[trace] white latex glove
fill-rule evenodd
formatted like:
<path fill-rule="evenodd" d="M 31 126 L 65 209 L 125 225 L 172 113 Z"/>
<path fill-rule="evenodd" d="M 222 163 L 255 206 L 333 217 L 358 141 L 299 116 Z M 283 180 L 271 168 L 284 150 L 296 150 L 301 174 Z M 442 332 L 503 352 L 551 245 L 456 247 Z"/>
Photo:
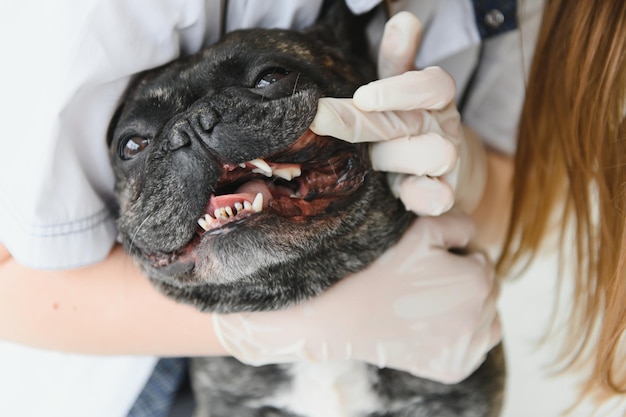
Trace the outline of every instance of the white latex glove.
<path fill-rule="evenodd" d="M 448 383 L 459 382 L 470 374 L 483 362 L 485 354 L 501 339 L 500 323 L 496 311 L 497 286 L 494 280 L 493 269 L 483 256 L 477 253 L 463 256 L 449 253 L 446 249 L 465 247 L 473 231 L 473 225 L 465 215 L 450 213 L 437 217 L 418 218 L 398 243 L 367 269 L 344 279 L 315 299 L 283 311 L 218 315 L 213 315 L 216 334 L 226 350 L 244 363 L 255 365 L 299 361 L 361 360 L 381 367 L 389 367 L 410 372 L 415 375 Z"/>
<path fill-rule="evenodd" d="M 470 135 L 466 138 L 454 101 L 456 86 L 450 75 L 436 66 L 413 72 L 415 57 L 421 37 L 421 22 L 409 12 L 402 12 L 392 17 L 386 24 L 380 51 L 378 69 L 380 79 L 358 89 L 352 99 L 321 98 L 319 102 L 318 112 L 310 128 L 317 134 L 331 136 L 351 142 L 374 142 L 371 146 L 371 157 L 374 169 L 388 172 L 392 190 L 403 202 L 406 208 L 422 215 L 438 215 L 449 210 L 454 205 L 469 213 L 476 207 L 484 190 L 486 171 L 484 149 L 477 137 Z"/>

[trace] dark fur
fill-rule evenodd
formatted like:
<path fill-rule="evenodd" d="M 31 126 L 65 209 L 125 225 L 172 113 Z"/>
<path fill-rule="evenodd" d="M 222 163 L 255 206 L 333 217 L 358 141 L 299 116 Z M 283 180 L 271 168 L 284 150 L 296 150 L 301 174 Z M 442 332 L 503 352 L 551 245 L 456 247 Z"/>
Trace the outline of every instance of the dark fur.
<path fill-rule="evenodd" d="M 256 29 L 229 33 L 221 42 L 195 55 L 140 75 L 130 86 L 124 101 L 112 122 L 109 136 L 112 162 L 117 179 L 116 192 L 120 209 L 119 229 L 125 249 L 135 258 L 157 288 L 169 296 L 203 310 L 225 312 L 279 309 L 316 295 L 346 275 L 364 268 L 394 243 L 413 218 L 389 192 L 384 174 L 370 170 L 366 145 L 352 145 L 336 140 L 324 142 L 328 159 L 340 152 L 352 155 L 360 168 L 354 187 L 314 216 L 281 216 L 269 209 L 230 223 L 199 238 L 197 219 L 201 216 L 227 165 L 232 166 L 260 157 L 276 157 L 305 132 L 315 114 L 319 96 L 350 97 L 356 88 L 374 78 L 373 64 L 357 57 L 367 56 L 362 42 L 349 39 L 364 39 L 361 22 L 338 8 L 322 22 L 301 34 L 293 31 Z M 389 369 L 367 368 L 372 389 L 387 408 L 371 417 L 430 416 L 496 416 L 502 389 L 502 366 L 500 352 L 496 350 L 476 373 L 458 385 L 443 385 Z M 291 365 L 245 366 L 231 358 L 199 358 L 193 366 L 200 413 L 214 417 L 292 416 L 288 410 L 248 405 L 249 400 L 266 398 L 291 384 Z M 131 160 L 120 159 L 120 147 L 132 136 L 151 139 L 148 147 Z M 255 88 L 256 81 L 274 66 L 291 71 L 284 79 L 263 88 Z"/>

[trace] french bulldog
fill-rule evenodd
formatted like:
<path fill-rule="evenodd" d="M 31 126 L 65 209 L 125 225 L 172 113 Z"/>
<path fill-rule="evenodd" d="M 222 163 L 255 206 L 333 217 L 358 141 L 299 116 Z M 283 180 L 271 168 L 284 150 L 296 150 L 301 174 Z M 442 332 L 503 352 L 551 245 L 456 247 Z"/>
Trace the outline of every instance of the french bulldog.
<path fill-rule="evenodd" d="M 118 227 L 122 244 L 160 292 L 204 311 L 223 313 L 280 309 L 314 297 L 347 275 L 363 269 L 393 245 L 414 218 L 391 193 L 384 174 L 372 170 L 367 146 L 318 136 L 309 129 L 320 97 L 351 97 L 357 87 L 375 79 L 374 65 L 367 54 L 364 29 L 368 16 L 355 17 L 340 3 L 315 25 L 303 31 L 257 29 L 234 31 L 200 52 L 138 75 L 131 83 L 109 129 L 110 156 L 116 179 L 116 196 L 119 209 Z M 502 353 L 496 348 L 474 374 L 459 384 L 447 385 L 423 379 L 397 370 L 380 368 L 356 361 L 248 366 L 231 357 L 194 358 L 191 367 L 198 417 L 312 417 L 351 416 L 386 417 L 419 416 L 425 417 L 496 416 L 500 406 L 503 382 Z M 312 380 L 332 387 L 346 397 L 340 403 L 306 382 Z"/>

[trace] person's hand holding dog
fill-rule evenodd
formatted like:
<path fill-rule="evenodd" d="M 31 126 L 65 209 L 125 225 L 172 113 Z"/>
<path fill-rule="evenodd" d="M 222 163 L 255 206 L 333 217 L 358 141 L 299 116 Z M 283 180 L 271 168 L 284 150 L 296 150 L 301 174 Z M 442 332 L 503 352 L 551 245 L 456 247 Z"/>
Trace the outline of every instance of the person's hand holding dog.
<path fill-rule="evenodd" d="M 417 376 L 455 384 L 470 375 L 483 361 L 487 352 L 500 341 L 501 331 L 496 311 L 498 288 L 494 281 L 493 268 L 482 254 L 459 255 L 451 253 L 447 249 L 465 247 L 473 230 L 473 224 L 464 214 L 448 213 L 442 216 L 419 218 L 396 245 L 367 269 L 343 280 L 314 299 L 284 311 L 214 315 L 214 326 L 219 339 L 228 352 L 245 363 L 255 365 L 301 361 L 321 362 L 343 360 L 360 360 L 374 365 L 407 371 Z"/>
<path fill-rule="evenodd" d="M 469 218 L 458 213 L 447 213 L 438 217 L 418 218 L 398 243 L 367 269 L 348 277 L 314 299 L 280 312 L 214 315 L 215 332 L 227 351 L 245 363 L 259 365 L 301 360 L 328 361 L 352 359 L 410 372 L 415 375 L 449 383 L 457 382 L 467 377 L 482 363 L 487 352 L 501 340 L 501 330 L 496 308 L 498 289 L 492 266 L 484 255 L 476 253 L 454 254 L 449 249 L 466 247 L 473 233 L 473 225 Z M 450 209 L 455 201 L 466 210 L 477 203 L 484 185 L 483 149 L 481 143 L 470 143 L 465 140 L 458 113 L 453 102 L 455 87 L 451 78 L 442 70 L 435 68 L 396 75 L 412 67 L 421 29 L 419 22 L 411 14 L 400 14 L 389 21 L 384 34 L 379 66 L 380 75 L 391 77 L 370 84 L 357 91 L 353 100 L 322 99 L 313 128 L 318 134 L 335 136 L 348 141 L 373 141 L 372 158 L 375 169 L 390 172 L 391 185 L 408 209 L 420 214 L 438 215 Z M 478 181 L 473 186 L 464 181 L 471 170 Z"/>
<path fill-rule="evenodd" d="M 415 57 L 421 37 L 421 24 L 414 15 L 403 11 L 391 18 L 385 28 L 379 56 L 378 71 L 381 79 L 359 88 L 352 99 L 321 98 L 319 102 L 318 113 L 310 128 L 317 134 L 331 136 L 351 142 L 371 142 L 371 156 L 374 169 L 388 172 L 392 190 L 403 202 L 406 208 L 421 215 L 438 215 L 449 210 L 454 204 L 466 212 L 473 210 L 480 200 L 485 186 L 486 166 L 483 145 L 474 135 L 465 134 L 454 101 L 456 86 L 451 76 L 441 69 L 433 67 L 418 71 L 413 70 Z"/>

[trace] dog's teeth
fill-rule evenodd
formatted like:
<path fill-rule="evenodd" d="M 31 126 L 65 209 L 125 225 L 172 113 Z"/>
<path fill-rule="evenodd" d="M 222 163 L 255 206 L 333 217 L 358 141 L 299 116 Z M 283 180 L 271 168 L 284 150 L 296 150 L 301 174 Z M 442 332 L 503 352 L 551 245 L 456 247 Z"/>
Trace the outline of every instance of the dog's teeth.
<path fill-rule="evenodd" d="M 243 204 L 239 202 L 236 202 L 234 205 L 235 209 L 237 213 L 241 212 L 244 208 Z"/>
<path fill-rule="evenodd" d="M 230 206 L 226 206 L 228 207 L 225 207 L 225 211 L 228 217 L 233 217 L 234 215 L 232 208 Z"/>
<path fill-rule="evenodd" d="M 263 170 L 259 168 L 254 168 L 256 169 L 252 169 L 253 174 L 254 173 L 261 174 L 267 177 L 271 177 L 272 176 L 272 172 L 270 171 L 268 172 Z"/>
<path fill-rule="evenodd" d="M 208 231 L 208 225 L 206 220 L 204 219 L 206 218 L 199 218 L 198 221 L 198 225 L 199 223 L 200 227 L 206 231 Z"/>
<path fill-rule="evenodd" d="M 299 168 L 293 167 L 291 168 L 280 168 L 276 169 L 273 171 L 273 175 L 279 177 L 288 181 L 290 181 L 294 178 L 299 177 L 301 174 L 301 169 Z"/>
<path fill-rule="evenodd" d="M 240 167 L 242 168 L 246 168 L 246 163 L 240 163 L 239 166 Z"/>
<path fill-rule="evenodd" d="M 259 173 L 265 175 L 269 177 L 272 175 L 272 169 L 267 162 L 260 158 L 258 158 L 247 162 L 257 167 L 257 169 L 253 169 L 252 172 Z"/>
<path fill-rule="evenodd" d="M 252 204 L 252 208 L 255 212 L 259 212 L 262 211 L 263 207 L 263 195 L 262 193 L 258 193 L 255 198 Z"/>
<path fill-rule="evenodd" d="M 204 217 L 205 217 L 205 221 L 207 222 L 207 224 L 213 223 L 212 222 L 216 219 L 209 214 L 207 212 Z"/>
<path fill-rule="evenodd" d="M 243 204 L 243 208 L 247 210 L 251 210 L 252 208 L 252 204 L 248 201 L 244 201 Z"/>

